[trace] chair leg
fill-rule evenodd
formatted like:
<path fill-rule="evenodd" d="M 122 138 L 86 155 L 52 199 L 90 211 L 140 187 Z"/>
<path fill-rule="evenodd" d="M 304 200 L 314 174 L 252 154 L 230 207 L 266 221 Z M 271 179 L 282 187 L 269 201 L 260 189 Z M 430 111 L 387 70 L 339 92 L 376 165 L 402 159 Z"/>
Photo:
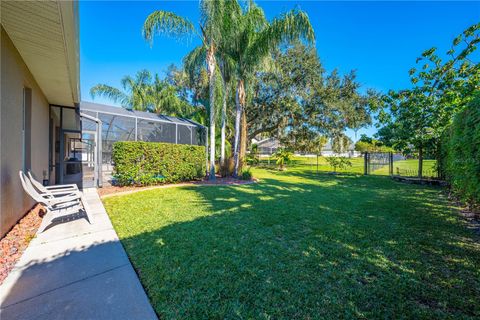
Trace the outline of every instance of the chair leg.
<path fill-rule="evenodd" d="M 44 232 L 47 227 L 51 224 L 53 215 L 52 211 L 47 208 L 46 209 L 46 213 L 42 219 L 41 225 L 40 226 L 38 230 L 38 233 L 40 233 Z"/>
<path fill-rule="evenodd" d="M 84 195 L 82 195 L 80 199 L 82 204 L 83 208 L 84 209 L 88 219 L 89 223 L 92 224 L 94 223 L 93 215 L 87 202 Z"/>

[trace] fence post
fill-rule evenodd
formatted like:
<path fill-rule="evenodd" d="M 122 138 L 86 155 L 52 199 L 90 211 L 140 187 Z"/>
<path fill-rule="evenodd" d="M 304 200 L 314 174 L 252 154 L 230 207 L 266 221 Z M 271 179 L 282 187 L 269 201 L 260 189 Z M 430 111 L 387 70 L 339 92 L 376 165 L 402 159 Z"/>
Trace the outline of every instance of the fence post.
<path fill-rule="evenodd" d="M 393 152 L 391 152 L 389 153 L 390 163 L 390 167 L 389 169 L 391 177 L 393 174 Z"/>
<path fill-rule="evenodd" d="M 364 175 L 368 175 L 368 152 L 365 152 L 364 155 Z"/>

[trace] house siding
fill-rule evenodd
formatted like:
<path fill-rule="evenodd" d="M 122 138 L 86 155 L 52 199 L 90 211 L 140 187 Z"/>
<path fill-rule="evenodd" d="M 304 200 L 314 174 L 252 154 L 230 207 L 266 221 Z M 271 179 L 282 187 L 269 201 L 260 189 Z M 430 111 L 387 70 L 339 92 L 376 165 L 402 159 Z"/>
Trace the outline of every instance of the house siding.
<path fill-rule="evenodd" d="M 3 237 L 10 229 L 34 204 L 33 200 L 24 193 L 17 173 L 22 169 L 23 157 L 22 123 L 23 119 L 23 89 L 26 87 L 31 89 L 31 97 L 30 158 L 31 170 L 40 180 L 43 176 L 43 171 L 48 169 L 49 127 L 49 104 L 47 100 L 7 34 L 1 26 L 1 79 L 0 88 L 1 92 L 0 117 L 0 179 L 1 183 L 0 190 L 0 236 Z"/>

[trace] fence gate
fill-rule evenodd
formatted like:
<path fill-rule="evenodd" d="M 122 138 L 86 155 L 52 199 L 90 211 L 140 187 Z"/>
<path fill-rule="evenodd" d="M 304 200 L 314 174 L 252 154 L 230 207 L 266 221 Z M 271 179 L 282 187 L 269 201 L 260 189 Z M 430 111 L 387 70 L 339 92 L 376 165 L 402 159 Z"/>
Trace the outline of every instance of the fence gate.
<path fill-rule="evenodd" d="M 370 175 L 375 171 L 380 172 L 384 172 L 384 174 L 393 175 L 393 153 L 385 152 L 365 152 L 364 155 L 364 175 Z"/>

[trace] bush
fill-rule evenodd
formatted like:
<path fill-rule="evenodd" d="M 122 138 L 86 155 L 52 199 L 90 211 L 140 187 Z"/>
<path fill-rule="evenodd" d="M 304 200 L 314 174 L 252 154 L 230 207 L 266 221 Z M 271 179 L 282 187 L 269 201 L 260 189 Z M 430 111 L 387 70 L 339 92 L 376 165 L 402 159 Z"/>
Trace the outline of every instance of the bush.
<path fill-rule="evenodd" d="M 247 168 L 243 170 L 240 176 L 240 179 L 243 180 L 251 180 L 252 178 L 252 174 L 250 168 Z"/>
<path fill-rule="evenodd" d="M 338 167 L 338 169 L 345 169 L 352 166 L 352 162 L 347 158 L 346 157 L 342 157 L 330 156 L 332 157 L 327 157 L 325 158 L 326 160 L 336 173 Z"/>
<path fill-rule="evenodd" d="M 474 205 L 480 205 L 480 92 L 469 104 L 466 108 L 455 116 L 451 126 L 442 139 L 442 151 L 439 166 L 446 180 L 450 182 L 452 189 L 462 200 Z"/>
<path fill-rule="evenodd" d="M 114 143 L 113 148 L 112 159 L 114 163 L 114 177 L 119 185 L 150 185 L 162 183 L 171 183 L 196 179 L 204 177 L 206 169 L 205 154 L 205 147 L 201 146 L 148 142 L 131 141 L 127 142 L 118 142 Z"/>
<path fill-rule="evenodd" d="M 276 159 L 276 163 L 281 171 L 283 171 L 285 168 L 286 164 L 290 163 L 291 158 L 293 155 L 293 153 L 283 148 L 278 150 L 277 151 L 274 155 L 275 159 Z"/>

